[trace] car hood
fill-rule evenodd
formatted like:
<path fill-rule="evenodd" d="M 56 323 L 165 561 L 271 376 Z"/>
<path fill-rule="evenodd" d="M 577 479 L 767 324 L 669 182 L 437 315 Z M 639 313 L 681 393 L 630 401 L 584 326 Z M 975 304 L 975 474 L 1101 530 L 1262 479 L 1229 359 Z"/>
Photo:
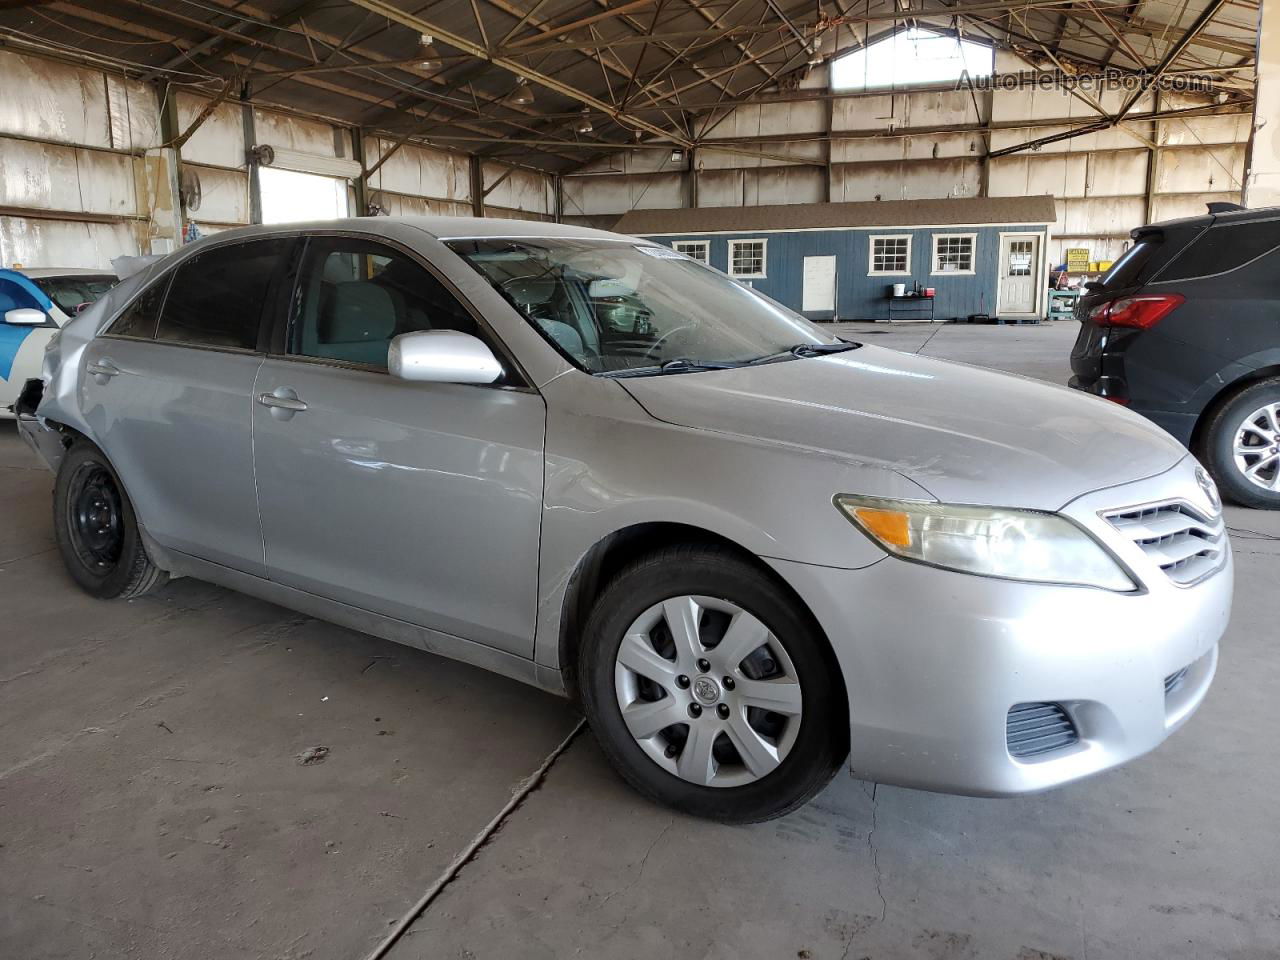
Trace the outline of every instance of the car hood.
<path fill-rule="evenodd" d="M 845 458 L 906 475 L 941 501 L 1055 510 L 1084 493 L 1162 473 L 1187 455 L 1185 449 L 1172 437 L 1143 418 L 1108 401 L 1031 379 L 864 345 L 846 353 L 725 370 L 617 380 L 652 416 L 676 425 L 755 438 Z"/>

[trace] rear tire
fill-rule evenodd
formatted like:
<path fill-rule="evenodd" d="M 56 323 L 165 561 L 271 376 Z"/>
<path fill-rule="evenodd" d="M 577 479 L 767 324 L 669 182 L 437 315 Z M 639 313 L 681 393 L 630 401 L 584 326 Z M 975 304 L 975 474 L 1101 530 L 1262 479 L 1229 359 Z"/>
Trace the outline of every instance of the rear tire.
<path fill-rule="evenodd" d="M 1280 509 L 1280 379 L 1268 379 L 1248 386 L 1215 408 L 1209 415 L 1202 434 L 1200 454 L 1226 499 L 1242 506 L 1265 509 Z"/>
<path fill-rule="evenodd" d="M 99 599 L 130 599 L 158 589 L 168 581 L 168 574 L 153 563 L 146 552 L 131 503 L 116 473 L 103 453 L 89 441 L 79 441 L 68 450 L 59 467 L 54 487 L 53 506 L 55 538 L 68 573 L 83 590 Z"/>
<path fill-rule="evenodd" d="M 728 549 L 707 545 L 666 547 L 627 566 L 608 584 L 586 622 L 578 663 L 585 713 L 606 757 L 633 788 L 650 799 L 693 815 L 731 823 L 757 822 L 781 816 L 804 804 L 828 783 L 848 752 L 848 721 L 844 692 L 826 640 L 814 620 L 777 580 Z"/>

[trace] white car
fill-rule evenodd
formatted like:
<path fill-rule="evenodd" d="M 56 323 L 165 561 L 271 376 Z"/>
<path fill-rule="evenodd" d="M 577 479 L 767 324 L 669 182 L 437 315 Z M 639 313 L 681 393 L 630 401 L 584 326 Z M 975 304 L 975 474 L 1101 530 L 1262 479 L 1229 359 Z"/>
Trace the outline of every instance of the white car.
<path fill-rule="evenodd" d="M 26 380 L 40 375 L 44 350 L 54 331 L 62 327 L 85 304 L 95 301 L 119 281 L 111 271 L 68 268 L 42 268 L 21 270 L 0 269 L 0 412 L 0 418 L 14 417 L 13 405 Z"/>

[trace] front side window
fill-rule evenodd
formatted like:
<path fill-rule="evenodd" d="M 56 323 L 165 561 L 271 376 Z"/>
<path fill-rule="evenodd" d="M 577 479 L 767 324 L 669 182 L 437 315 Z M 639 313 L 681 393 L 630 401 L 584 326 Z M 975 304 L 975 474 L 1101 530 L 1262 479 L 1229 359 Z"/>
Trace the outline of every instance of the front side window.
<path fill-rule="evenodd" d="M 272 278 L 295 242 L 290 238 L 247 241 L 213 248 L 188 259 L 175 272 L 160 317 L 156 339 L 190 345 L 247 350 L 256 350 Z"/>
<path fill-rule="evenodd" d="M 342 237 L 313 239 L 307 250 L 287 336 L 289 354 L 386 369 L 388 349 L 392 338 L 408 332 L 435 330 L 459 331 L 484 338 L 473 317 L 433 274 L 402 253 L 373 241 Z"/>
<path fill-rule="evenodd" d="M 911 235 L 887 235 L 885 236 L 871 236 L 870 241 L 870 252 L 869 275 L 904 275 L 910 273 Z"/>
<path fill-rule="evenodd" d="M 766 274 L 766 241 L 762 239 L 756 240 L 729 240 L 729 275 L 738 278 L 764 278 Z"/>
<path fill-rule="evenodd" d="M 677 241 L 673 243 L 673 249 L 697 261 L 705 264 L 709 263 L 709 241 L 703 240 L 699 241 Z"/>
<path fill-rule="evenodd" d="M 932 273 L 955 273 L 962 274 L 974 272 L 974 255 L 976 236 L 972 234 L 935 234 L 933 240 L 934 244 Z"/>
<path fill-rule="evenodd" d="M 823 333 L 805 319 L 711 269 L 665 247 L 586 238 L 480 238 L 446 242 L 482 275 L 551 343 L 578 366 L 594 374 L 657 370 L 674 361 L 682 371 L 701 365 L 738 364 L 768 358 L 796 347 L 848 349 L 848 345 Z"/>

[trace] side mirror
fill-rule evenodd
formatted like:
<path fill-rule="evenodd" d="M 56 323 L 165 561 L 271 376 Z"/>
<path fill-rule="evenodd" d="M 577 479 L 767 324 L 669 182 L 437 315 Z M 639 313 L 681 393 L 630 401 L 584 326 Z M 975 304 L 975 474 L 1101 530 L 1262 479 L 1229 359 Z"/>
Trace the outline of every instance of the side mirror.
<path fill-rule="evenodd" d="M 1103 284 L 1098 281 L 1094 280 L 1085 282 L 1082 286 L 1084 290 L 1090 291 L 1103 288 Z"/>
<path fill-rule="evenodd" d="M 457 331 L 439 330 L 406 333 L 396 337 L 391 342 L 388 351 L 388 369 L 390 374 L 404 380 L 431 382 L 485 384 L 494 383 L 503 373 L 502 365 L 483 341 L 471 335 Z"/>
<path fill-rule="evenodd" d="M 7 311 L 4 315 L 4 322 L 9 325 L 22 326 L 39 326 L 44 324 L 47 318 L 43 311 L 32 308 L 15 308 Z"/>

